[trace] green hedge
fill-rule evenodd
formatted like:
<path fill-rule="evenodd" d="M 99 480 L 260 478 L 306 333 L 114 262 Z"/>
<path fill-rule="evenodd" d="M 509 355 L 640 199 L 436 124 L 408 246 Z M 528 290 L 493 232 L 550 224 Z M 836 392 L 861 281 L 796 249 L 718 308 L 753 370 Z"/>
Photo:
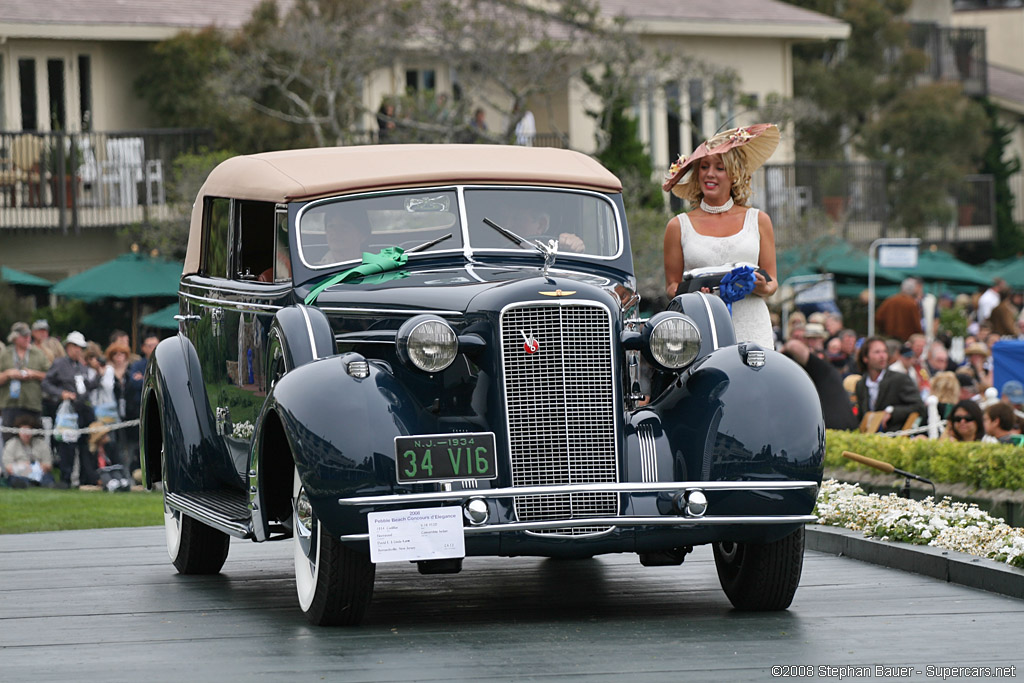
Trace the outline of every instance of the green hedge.
<path fill-rule="evenodd" d="M 1008 445 L 973 442 L 968 443 L 899 437 L 888 437 L 844 431 L 827 430 L 826 468 L 875 470 L 841 456 L 845 450 L 893 464 L 897 468 L 917 474 L 939 483 L 961 483 L 980 489 L 1002 489 L 1024 490 L 1024 449 Z"/>

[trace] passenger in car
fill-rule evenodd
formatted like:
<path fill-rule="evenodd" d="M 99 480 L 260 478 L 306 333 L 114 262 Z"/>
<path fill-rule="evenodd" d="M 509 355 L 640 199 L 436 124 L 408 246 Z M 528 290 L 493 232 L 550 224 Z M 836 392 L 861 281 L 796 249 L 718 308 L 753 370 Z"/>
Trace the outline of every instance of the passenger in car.
<path fill-rule="evenodd" d="M 361 258 L 363 247 L 368 231 L 350 216 L 339 212 L 326 213 L 325 220 L 325 234 L 328 250 L 316 265 L 327 265 Z"/>

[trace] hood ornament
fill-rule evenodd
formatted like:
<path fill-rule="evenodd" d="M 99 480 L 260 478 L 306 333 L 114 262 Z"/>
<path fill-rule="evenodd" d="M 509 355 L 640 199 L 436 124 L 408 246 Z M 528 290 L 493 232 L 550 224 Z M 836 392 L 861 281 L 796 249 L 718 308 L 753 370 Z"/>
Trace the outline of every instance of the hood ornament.
<path fill-rule="evenodd" d="M 547 276 L 549 269 L 554 265 L 558 248 L 558 240 L 554 239 L 550 239 L 545 242 L 541 240 L 534 240 L 534 243 L 538 249 L 544 256 L 544 264 L 542 268 L 542 275 Z"/>
<path fill-rule="evenodd" d="M 525 341 L 524 345 L 524 349 L 527 354 L 533 354 L 539 351 L 539 343 L 533 336 L 531 332 L 520 331 Z"/>
<path fill-rule="evenodd" d="M 577 290 L 568 290 L 556 289 L 551 291 L 539 291 L 538 293 L 542 295 L 556 297 L 570 296 L 575 294 Z"/>

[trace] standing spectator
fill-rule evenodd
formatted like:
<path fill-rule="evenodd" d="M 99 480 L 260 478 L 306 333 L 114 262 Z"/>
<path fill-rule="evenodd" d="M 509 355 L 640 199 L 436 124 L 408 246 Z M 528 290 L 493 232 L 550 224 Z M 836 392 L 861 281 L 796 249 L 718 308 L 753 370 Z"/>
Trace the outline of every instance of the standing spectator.
<path fill-rule="evenodd" d="M 397 125 L 395 113 L 395 104 L 385 99 L 381 105 L 376 116 L 378 125 L 378 142 L 383 144 L 388 142 Z"/>
<path fill-rule="evenodd" d="M 810 351 L 819 358 L 823 358 L 825 354 L 824 342 L 827 335 L 824 325 L 817 322 L 808 322 L 804 329 L 804 336 L 805 342 Z"/>
<path fill-rule="evenodd" d="M 64 349 L 58 340 L 50 336 L 48 320 L 40 319 L 32 323 L 31 333 L 33 338 L 32 344 L 41 349 L 46 356 L 49 363 L 52 364 L 55 359 L 65 355 Z"/>
<path fill-rule="evenodd" d="M 77 415 L 77 427 L 82 430 L 94 421 L 94 411 L 88 399 L 88 393 L 99 385 L 98 379 L 89 380 L 88 367 L 82 362 L 87 343 L 83 335 L 77 331 L 72 331 L 65 340 L 66 356 L 55 360 L 42 383 L 42 390 L 58 402 L 69 400 Z M 88 449 L 88 433 L 82 432 L 76 441 L 58 443 L 57 452 L 62 484 L 70 485 L 75 459 L 79 462 L 79 482 L 83 485 L 94 485 L 96 481 L 96 464 Z"/>
<path fill-rule="evenodd" d="M 858 403 L 858 415 L 862 416 L 871 411 L 885 411 L 880 426 L 881 431 L 895 431 L 901 429 L 909 416 L 913 413 L 924 414 L 924 406 L 917 388 L 907 375 L 886 371 L 888 364 L 888 352 L 885 340 L 878 337 L 870 337 L 863 343 L 857 356 L 864 373 L 855 390 Z"/>
<path fill-rule="evenodd" d="M 144 357 L 128 366 L 125 384 L 125 420 L 131 420 L 138 419 L 140 415 L 142 390 L 144 377 L 149 360 L 160 340 L 155 334 L 148 334 L 143 338 L 141 350 Z M 138 427 L 131 427 L 122 431 L 125 436 L 124 450 L 122 457 L 131 464 L 130 470 L 134 470 L 135 462 L 138 458 Z"/>
<path fill-rule="evenodd" d="M 536 126 L 534 114 L 530 110 L 526 110 L 523 114 L 521 119 L 516 123 L 515 130 L 516 144 L 522 146 L 533 146 L 534 140 L 536 136 Z"/>
<path fill-rule="evenodd" d="M 1014 337 L 1017 333 L 1016 319 L 1019 313 L 1012 301 L 1012 294 L 1007 287 L 1001 294 L 1002 298 L 1000 302 L 992 311 L 988 319 L 992 332 L 1001 336 Z"/>
<path fill-rule="evenodd" d="M 44 353 L 39 349 L 31 345 L 31 330 L 25 322 L 17 322 L 12 325 L 8 340 L 10 344 L 0 355 L 0 423 L 9 427 L 14 425 L 19 416 L 28 416 L 38 423 L 42 414 L 42 391 L 41 384 L 50 365 Z M 3 433 L 1 443 L 14 436 Z"/>
<path fill-rule="evenodd" d="M 838 336 L 843 328 L 843 319 L 841 314 L 833 312 L 826 312 L 823 324 L 829 338 Z"/>
<path fill-rule="evenodd" d="M 1004 292 L 1008 293 L 1008 286 L 1004 279 L 1000 278 L 993 279 L 993 285 L 984 292 L 978 299 L 976 320 L 979 325 L 986 322 L 995 308 L 999 305 L 1003 297 Z"/>
<path fill-rule="evenodd" d="M 1012 407 L 1002 402 L 997 402 L 988 406 L 984 411 L 983 423 L 986 435 L 986 441 L 994 441 L 1004 444 L 1016 444 L 1020 433 L 1016 431 L 1016 418 Z"/>
<path fill-rule="evenodd" d="M 846 355 L 846 360 L 843 366 L 840 370 L 842 376 L 845 377 L 859 373 L 859 368 L 857 362 L 857 346 L 858 334 L 852 329 L 847 328 L 840 331 L 839 336 L 841 343 L 841 352 Z"/>
<path fill-rule="evenodd" d="M 13 488 L 24 488 L 31 485 L 51 487 L 55 484 L 52 475 L 52 454 L 44 440 L 33 435 L 33 430 L 39 428 L 39 423 L 28 415 L 20 415 L 13 426 L 19 429 L 17 436 L 6 443 L 3 449 L 2 460 L 3 472 Z"/>
<path fill-rule="evenodd" d="M 855 430 L 858 424 L 857 418 L 854 416 L 850 400 L 838 371 L 827 362 L 818 357 L 802 342 L 795 340 L 788 340 L 784 346 L 783 353 L 802 366 L 808 374 L 814 384 L 818 394 L 825 426 L 830 429 Z"/>
<path fill-rule="evenodd" d="M 477 108 L 474 112 L 473 120 L 470 122 L 470 126 L 479 137 L 484 137 L 488 129 L 486 121 L 486 114 L 484 108 Z"/>
<path fill-rule="evenodd" d="M 916 278 L 907 278 L 902 282 L 900 292 L 887 298 L 876 311 L 875 320 L 879 333 L 906 342 L 913 333 L 923 333 L 921 322 L 921 315 L 918 303 L 921 293 L 921 284 Z"/>
<path fill-rule="evenodd" d="M 107 359 L 96 342 L 90 342 L 85 354 L 85 361 L 90 371 L 90 379 L 96 379 L 99 383 L 96 389 L 90 393 L 90 399 L 96 414 L 96 418 L 109 424 L 118 421 L 117 399 L 115 393 L 115 379 L 113 367 L 107 364 Z"/>

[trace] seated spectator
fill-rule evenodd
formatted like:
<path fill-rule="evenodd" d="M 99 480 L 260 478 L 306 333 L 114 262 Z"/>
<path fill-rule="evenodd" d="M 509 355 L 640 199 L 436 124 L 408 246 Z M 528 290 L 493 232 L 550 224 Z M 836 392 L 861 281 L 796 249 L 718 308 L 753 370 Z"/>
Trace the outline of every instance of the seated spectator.
<path fill-rule="evenodd" d="M 974 400 L 966 399 L 958 402 L 954 407 L 947 426 L 940 439 L 958 441 L 979 441 L 984 434 L 983 413 L 979 405 Z"/>
<path fill-rule="evenodd" d="M 939 341 L 934 341 L 928 348 L 923 367 L 923 368 L 929 378 L 941 372 L 950 370 L 948 351 L 943 343 Z"/>
<path fill-rule="evenodd" d="M 840 331 L 839 336 L 841 343 L 841 350 L 848 357 L 845 365 L 841 372 L 844 377 L 850 375 L 859 373 L 859 368 L 857 364 L 857 343 L 858 337 L 856 332 L 852 329 L 847 328 Z"/>
<path fill-rule="evenodd" d="M 945 371 L 937 374 L 932 378 L 930 392 L 938 401 L 938 414 L 940 420 L 947 420 L 960 398 L 960 384 L 954 372 Z"/>
<path fill-rule="evenodd" d="M 30 486 L 53 487 L 55 483 L 52 474 L 52 454 L 44 439 L 40 436 L 34 435 L 32 430 L 38 429 L 38 422 L 31 416 L 23 415 L 17 418 L 13 426 L 19 430 L 17 438 L 8 440 L 3 450 L 2 459 L 3 472 L 12 488 L 26 488 Z"/>
<path fill-rule="evenodd" d="M 1004 444 L 1018 444 L 1020 435 L 1017 429 L 1016 417 L 1012 408 L 1005 403 L 997 402 L 987 407 L 984 412 L 983 422 L 986 435 L 986 441 L 992 440 Z"/>
<path fill-rule="evenodd" d="M 808 322 L 804 329 L 804 342 L 813 354 L 822 359 L 825 353 L 824 342 L 827 335 L 824 325 L 817 322 Z"/>
<path fill-rule="evenodd" d="M 899 431 L 912 414 L 924 415 L 925 409 L 917 388 L 909 376 L 894 372 L 887 372 L 889 361 L 888 351 L 885 340 L 879 337 L 871 337 L 862 344 L 858 354 L 858 361 L 865 372 L 856 387 L 858 403 L 858 414 L 861 418 L 869 412 L 885 411 L 878 428 L 882 431 Z"/>
<path fill-rule="evenodd" d="M 1009 380 L 1003 384 L 1001 400 L 1016 410 L 1021 412 L 1024 407 L 1024 384 L 1016 380 Z"/>
<path fill-rule="evenodd" d="M 971 376 L 976 385 L 977 393 L 983 393 L 987 388 L 992 386 L 993 381 L 991 368 L 989 360 L 990 354 L 988 346 L 981 342 L 975 342 L 965 349 L 966 362 L 956 371 Z"/>

